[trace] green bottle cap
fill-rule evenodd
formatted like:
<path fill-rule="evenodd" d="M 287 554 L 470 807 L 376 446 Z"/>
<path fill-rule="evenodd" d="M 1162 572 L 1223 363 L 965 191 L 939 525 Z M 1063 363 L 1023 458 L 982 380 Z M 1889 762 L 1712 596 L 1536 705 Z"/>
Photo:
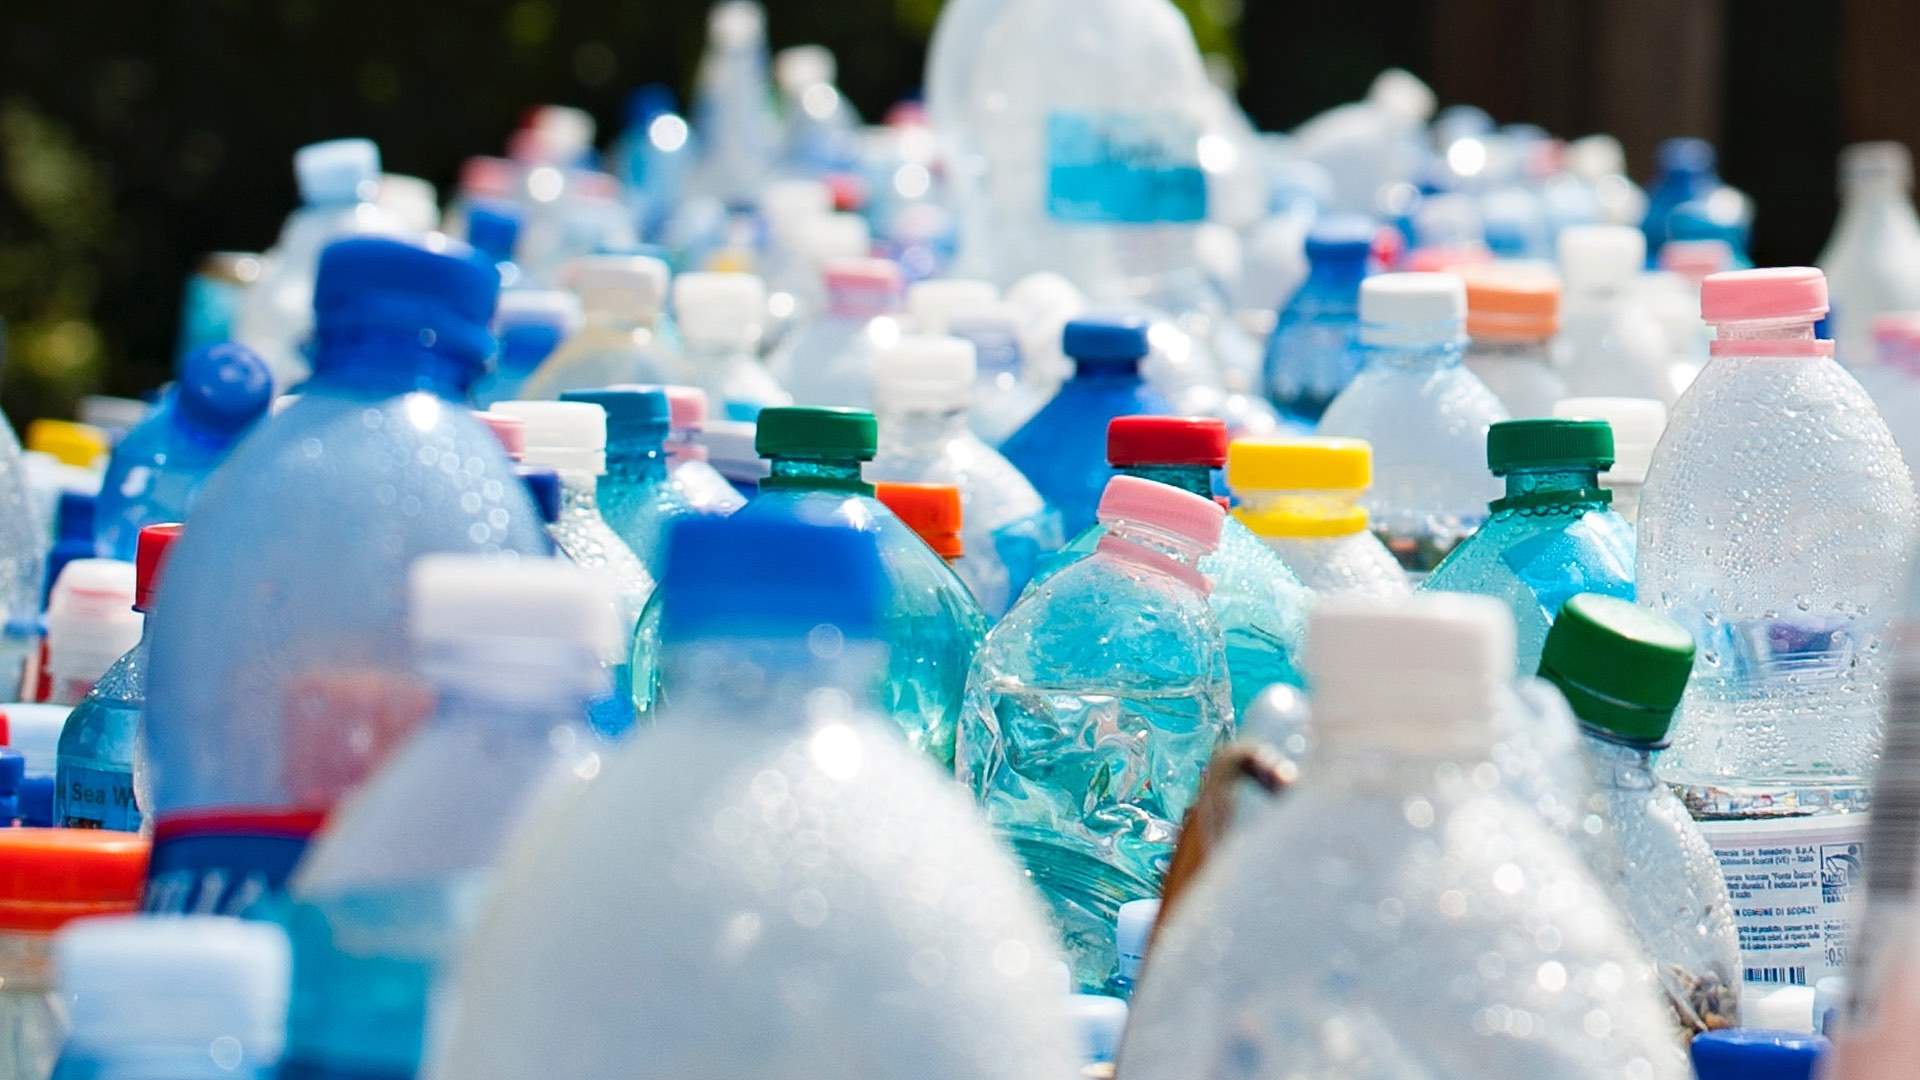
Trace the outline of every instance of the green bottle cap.
<path fill-rule="evenodd" d="M 1550 629 L 1542 653 L 1539 675 L 1559 688 L 1582 723 L 1622 742 L 1656 748 L 1665 745 L 1675 709 L 1681 701 L 1694 660 L 1695 644 L 1687 631 L 1673 620 L 1614 597 L 1585 593 L 1567 600 Z"/>
<path fill-rule="evenodd" d="M 1531 418 L 1494 423 L 1487 432 L 1487 458 L 1490 471 L 1497 477 L 1518 469 L 1564 467 L 1606 469 L 1615 462 L 1614 440 L 1610 425 L 1602 420 Z"/>
<path fill-rule="evenodd" d="M 877 423 L 871 411 L 834 407 L 769 407 L 759 412 L 755 441 L 756 454 L 764 458 L 789 458 L 832 461 L 870 461 L 877 452 Z"/>

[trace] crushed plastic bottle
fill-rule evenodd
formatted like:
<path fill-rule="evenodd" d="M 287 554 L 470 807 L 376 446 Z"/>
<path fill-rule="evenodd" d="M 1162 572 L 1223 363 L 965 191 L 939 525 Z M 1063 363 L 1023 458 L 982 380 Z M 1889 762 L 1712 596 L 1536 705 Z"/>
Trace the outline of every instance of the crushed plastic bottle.
<path fill-rule="evenodd" d="M 672 520 L 695 511 L 683 492 L 670 478 L 666 444 L 671 428 L 671 403 L 666 390 L 636 386 L 564 392 L 562 401 L 591 404 L 604 410 L 606 429 L 605 473 L 597 489 L 597 503 L 603 520 L 640 560 L 651 578 L 657 582 L 664 558 L 663 535 Z"/>
<path fill-rule="evenodd" d="M 673 289 L 676 318 L 682 341 L 682 360 L 679 377 L 672 381 L 700 387 L 728 419 L 752 422 L 763 407 L 792 404 L 792 399 L 757 357 L 767 311 L 765 287 L 755 275 L 740 273 L 683 273 L 675 279 Z"/>
<path fill-rule="evenodd" d="M 1615 461 L 1600 477 L 1601 485 L 1613 493 L 1613 509 L 1630 523 L 1637 522 L 1640 499 L 1654 451 L 1667 425 L 1667 410 L 1660 402 L 1649 399 L 1613 398 L 1566 398 L 1554 405 L 1553 416 L 1570 419 L 1604 420 L 1613 432 Z"/>
<path fill-rule="evenodd" d="M 1371 529 L 1362 500 L 1372 481 L 1372 450 L 1365 440 L 1322 438 L 1236 440 L 1227 448 L 1226 481 L 1239 503 L 1233 517 L 1272 549 L 1316 596 L 1352 594 L 1380 598 L 1404 596 L 1412 590 L 1404 570 Z"/>
<path fill-rule="evenodd" d="M 1309 271 L 1307 279 L 1281 307 L 1265 353 L 1266 392 L 1284 421 L 1310 429 L 1360 370 L 1364 359 L 1357 342 L 1360 285 L 1370 270 L 1376 229 L 1368 218 L 1355 215 L 1331 215 L 1317 221 L 1304 242 Z"/>
<path fill-rule="evenodd" d="M 559 285 L 577 295 L 583 314 L 578 330 L 567 335 L 523 382 L 518 393 L 523 400 L 551 400 L 566 390 L 592 389 L 618 384 L 671 382 L 679 366 L 678 352 L 661 312 L 667 297 L 669 271 L 665 263 L 649 256 L 597 255 L 572 260 L 560 267 Z"/>
<path fill-rule="evenodd" d="M 1553 339 L 1559 328 L 1560 286 L 1551 274 L 1490 267 L 1464 269 L 1461 274 L 1466 283 L 1468 347 L 1463 364 L 1491 390 L 1511 416 L 1519 418 L 1551 416 L 1554 404 L 1567 396 L 1567 388 L 1554 354 Z"/>

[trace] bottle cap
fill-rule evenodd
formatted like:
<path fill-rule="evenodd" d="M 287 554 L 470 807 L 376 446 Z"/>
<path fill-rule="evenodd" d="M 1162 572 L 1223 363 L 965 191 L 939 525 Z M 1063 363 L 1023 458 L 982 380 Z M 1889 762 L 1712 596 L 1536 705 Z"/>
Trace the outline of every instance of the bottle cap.
<path fill-rule="evenodd" d="M 874 534 L 839 523 L 807 521 L 796 517 L 729 517 L 689 516 L 674 522 L 667 535 L 665 568 L 660 588 L 664 638 L 678 643 L 704 637 L 737 637 L 812 640 L 818 627 L 831 626 L 846 638 L 872 639 L 879 635 L 890 588 Z"/>
<path fill-rule="evenodd" d="M 765 15 L 762 6 L 754 0 L 724 0 L 710 8 L 708 23 L 708 34 L 711 47 L 723 49 L 740 49 L 755 46 L 765 39 Z"/>
<path fill-rule="evenodd" d="M 136 582 L 133 610 L 142 613 L 149 611 L 158 588 L 166 559 L 172 545 L 181 535 L 184 527 L 176 522 L 144 526 L 137 535 L 135 566 Z"/>
<path fill-rule="evenodd" d="M 520 465 L 515 469 L 536 509 L 543 525 L 550 526 L 558 521 L 561 508 L 561 485 L 558 472 L 548 467 Z"/>
<path fill-rule="evenodd" d="M 1671 239 L 1660 248 L 1659 261 L 1661 269 L 1678 274 L 1697 284 L 1709 275 L 1731 269 L 1734 262 L 1734 249 L 1725 239 L 1695 239 L 1691 240 Z"/>
<path fill-rule="evenodd" d="M 762 216 L 768 223 L 770 232 L 779 237 L 792 236 L 792 231 L 811 219 L 832 213 L 833 196 L 826 184 L 818 180 L 802 178 L 781 178 L 767 182 L 760 192 L 759 203 Z"/>
<path fill-rule="evenodd" d="M 604 680 L 597 659 L 619 649 L 620 628 L 602 583 L 590 572 L 561 559 L 517 559 L 498 555 L 437 553 L 416 558 L 409 571 L 409 635 L 426 652 L 445 646 L 464 647 L 493 643 L 503 646 L 503 653 L 524 652 L 532 647 L 571 649 L 592 660 L 581 669 L 592 678 L 581 690 L 593 690 Z"/>
<path fill-rule="evenodd" d="M 69 1042 L 84 1057 L 109 1056 L 115 1052 L 173 1048 L 210 1058 L 223 1070 L 245 1075 L 277 1061 L 284 1046 L 292 953 L 285 931 L 273 923 L 207 915 L 155 916 L 128 915 L 83 920 L 67 926 L 54 941 L 53 958 L 61 999 L 68 1004 Z"/>
<path fill-rule="evenodd" d="M 643 322 L 655 318 L 665 303 L 670 275 L 667 264 L 658 258 L 642 255 L 588 255 L 571 259 L 560 265 L 556 276 L 559 285 L 576 296 L 583 311 L 620 320 Z"/>
<path fill-rule="evenodd" d="M 1211 552 L 1218 546 L 1225 510 L 1213 500 L 1167 485 L 1129 476 L 1116 476 L 1109 481 L 1098 506 L 1097 519 L 1108 526 L 1120 523 L 1143 525 L 1185 539 L 1206 552 Z"/>
<path fill-rule="evenodd" d="M 909 335 L 879 353 L 873 368 L 872 392 L 875 402 L 883 407 L 936 409 L 965 407 L 972 397 L 977 371 L 975 348 L 971 343 L 957 338 Z"/>
<path fill-rule="evenodd" d="M 1567 291 L 1620 288 L 1630 282 L 1645 268 L 1646 238 L 1639 229 L 1624 225 L 1578 225 L 1561 229 L 1558 241 L 1558 267 Z"/>
<path fill-rule="evenodd" d="M 327 205 L 358 202 L 372 197 L 381 172 L 379 150 L 372 140 L 363 138 L 344 138 L 313 143 L 300 148 L 294 153 L 293 166 L 302 201 L 309 205 Z"/>
<path fill-rule="evenodd" d="M 408 233 L 422 234 L 433 231 L 439 222 L 438 193 L 433 184 L 420 177 L 394 173 L 382 173 L 378 179 L 374 199 L 375 205 L 401 225 Z"/>
<path fill-rule="evenodd" d="M 1697 1080 L 1811 1080 L 1830 1045 L 1824 1036 L 1793 1031 L 1753 1028 L 1732 1028 L 1705 1032 L 1694 1038 L 1691 1044 L 1691 1056 Z"/>
<path fill-rule="evenodd" d="M 1101 318 L 1091 317 L 1077 318 L 1065 323 L 1062 340 L 1063 351 L 1069 358 L 1082 363 L 1128 363 L 1140 361 L 1149 354 L 1148 320 L 1142 316 L 1126 315 Z"/>
<path fill-rule="evenodd" d="M 1107 426 L 1107 461 L 1114 469 L 1138 466 L 1204 466 L 1217 469 L 1227 462 L 1229 437 L 1224 420 L 1204 417 L 1168 417 L 1135 415 L 1116 417 Z"/>
<path fill-rule="evenodd" d="M 526 442 L 523 458 L 526 464 L 546 466 L 563 472 L 576 471 L 604 473 L 608 415 L 600 406 L 576 401 L 507 401 L 495 403 L 492 410 L 519 419 L 524 425 Z"/>
<path fill-rule="evenodd" d="M 473 415 L 491 432 L 502 447 L 511 462 L 520 462 L 524 460 L 526 444 L 526 425 L 519 417 L 492 410 L 476 410 Z"/>
<path fill-rule="evenodd" d="M 273 397 L 272 377 L 266 363 L 248 347 L 237 343 L 221 343 L 197 348 L 183 360 L 174 396 L 176 412 L 197 430 L 234 438 L 266 414 Z"/>
<path fill-rule="evenodd" d="M 1552 337 L 1559 329 L 1560 285 L 1551 274 L 1519 271 L 1496 266 L 1464 268 L 1458 272 L 1465 282 L 1467 303 L 1467 331 L 1471 338 L 1500 341 L 1544 340 Z"/>
<path fill-rule="evenodd" d="M 898 310 L 902 285 L 902 276 L 898 265 L 887 259 L 856 257 L 852 258 L 836 258 L 826 262 L 823 268 L 824 279 L 829 292 L 837 295 L 845 293 L 878 296 L 884 298 L 888 310 Z"/>
<path fill-rule="evenodd" d="M 943 335 L 950 333 L 954 318 L 992 307 L 999 299 L 998 290 L 989 282 L 969 279 L 948 278 L 918 281 L 907 290 L 906 307 L 918 334 Z"/>
<path fill-rule="evenodd" d="M 1317 267 L 1325 263 L 1342 263 L 1363 265 L 1371 256 L 1378 229 L 1373 221 L 1361 214 L 1331 213 L 1320 217 L 1306 235 L 1305 251 L 1310 264 Z"/>
<path fill-rule="evenodd" d="M 578 329 L 583 317 L 581 301 L 574 293 L 558 289 L 511 289 L 500 294 L 494 325 L 503 333 L 509 329 L 521 326 L 542 326 L 556 329 L 559 337 L 565 337 Z"/>
<path fill-rule="evenodd" d="M 1118 910 L 1116 929 L 1117 966 L 1120 974 L 1129 979 L 1138 979 L 1161 907 L 1161 901 L 1158 897 L 1125 902 Z"/>
<path fill-rule="evenodd" d="M 1614 456 L 1612 431 L 1605 421 L 1580 419 L 1531 418 L 1496 422 L 1489 429 L 1487 439 L 1487 462 L 1492 475 L 1501 476 L 1520 469 L 1560 467 L 1605 469 L 1613 464 Z"/>
<path fill-rule="evenodd" d="M 604 410 L 607 448 L 612 452 L 640 452 L 650 447 L 657 449 L 670 432 L 671 407 L 666 393 L 662 389 L 636 386 L 617 386 L 598 389 L 565 391 L 560 396 L 561 401 L 596 405 Z"/>
<path fill-rule="evenodd" d="M 1326 491 L 1365 492 L 1371 485 L 1372 453 L 1370 443 L 1360 439 L 1329 437 L 1303 437 L 1299 438 L 1243 438 L 1234 440 L 1227 449 L 1226 477 L 1229 488 L 1237 493 L 1245 491 Z"/>
<path fill-rule="evenodd" d="M 494 201 L 471 205 L 466 212 L 466 229 L 468 244 L 496 263 L 512 261 L 521 226 L 519 210 L 510 203 Z"/>
<path fill-rule="evenodd" d="M 1674 137 L 1662 141 L 1657 150 L 1657 160 L 1661 172 L 1694 175 L 1710 174 L 1715 170 L 1716 153 L 1711 143 L 1697 137 Z"/>
<path fill-rule="evenodd" d="M 1459 277 L 1446 273 L 1389 273 L 1370 276 L 1362 282 L 1359 301 L 1360 339 L 1363 344 L 1376 347 L 1417 349 L 1458 343 L 1462 336 L 1466 310 L 1465 289 Z"/>
<path fill-rule="evenodd" d="M 1621 599 L 1589 593 L 1574 596 L 1563 605 L 1547 636 L 1538 675 L 1559 687 L 1581 722 L 1623 742 L 1652 747 L 1664 747 L 1673 715 L 1683 695 L 1693 665 L 1695 646 L 1690 634 L 1674 621 Z"/>
<path fill-rule="evenodd" d="M 1818 320 L 1829 311 L 1827 283 L 1821 270 L 1809 267 L 1783 267 L 1732 271 L 1710 275 L 1701 284 L 1701 314 L 1706 323 L 1719 323 L 1758 320 Z"/>
<path fill-rule="evenodd" d="M 134 609 L 136 597 L 136 570 L 133 563 L 106 558 L 82 558 L 67 563 L 54 584 L 46 616 L 46 668 L 50 674 L 63 679 L 97 680 L 113 663 L 138 643 L 145 618 Z"/>
<path fill-rule="evenodd" d="M 1876 141 L 1853 144 L 1843 148 L 1839 157 L 1839 173 L 1841 185 L 1845 186 L 1865 181 L 1886 181 L 1903 188 L 1911 186 L 1912 162 L 1910 151 L 1904 144 L 1890 141 Z"/>
<path fill-rule="evenodd" d="M 675 432 L 698 432 L 706 426 L 709 407 L 708 398 L 704 390 L 696 387 L 675 385 L 664 387 L 670 407 L 670 429 Z"/>
<path fill-rule="evenodd" d="M 775 55 L 773 65 L 776 83 L 783 92 L 796 96 L 812 85 L 833 84 L 837 74 L 837 64 L 833 53 L 822 45 L 800 45 L 782 49 Z"/>
<path fill-rule="evenodd" d="M 758 415 L 754 444 L 756 453 L 763 458 L 777 457 L 837 461 L 871 461 L 877 451 L 877 424 L 871 412 L 852 408 L 780 406 L 763 409 Z"/>
<path fill-rule="evenodd" d="M 494 352 L 495 342 L 489 331 L 501 279 L 494 265 L 465 245 L 435 235 L 418 244 L 382 237 L 353 237 L 335 241 L 322 251 L 315 283 L 314 312 L 316 340 L 371 335 L 403 340 L 442 357 L 479 368 Z M 316 351 L 316 363 L 328 353 L 323 347 Z"/>
<path fill-rule="evenodd" d="M 17 814 L 17 796 L 25 778 L 25 757 L 23 753 L 8 746 L 0 745 L 0 808 L 11 804 Z M 0 814 L 0 827 L 12 827 L 12 814 Z"/>
<path fill-rule="evenodd" d="M 544 104 L 534 109 L 528 119 L 527 129 L 535 133 L 539 144 L 545 152 L 544 160 L 557 164 L 571 165 L 579 162 L 591 151 L 597 128 L 596 122 L 591 114 L 583 109 L 553 104 Z"/>
<path fill-rule="evenodd" d="M 1638 483 L 1644 481 L 1653 453 L 1666 427 L 1667 413 L 1664 404 L 1653 399 L 1588 397 L 1563 399 L 1554 406 L 1554 415 L 1565 418 L 1603 420 L 1613 432 L 1615 460 L 1608 476 Z"/>
<path fill-rule="evenodd" d="M 758 277 L 748 273 L 690 272 L 677 276 L 673 289 L 675 314 L 682 336 L 690 342 L 705 343 L 758 342 L 767 313 L 765 286 Z"/>
<path fill-rule="evenodd" d="M 28 451 L 47 454 L 63 464 L 84 469 L 95 468 L 109 453 L 109 440 L 104 432 L 90 425 L 56 419 L 40 418 L 31 421 L 27 426 L 24 448 Z"/>
<path fill-rule="evenodd" d="M 1491 746 L 1495 734 L 1499 695 L 1512 678 L 1515 650 L 1514 618 L 1500 601 L 1480 595 L 1434 592 L 1392 600 L 1337 595 L 1323 597 L 1310 614 L 1303 670 L 1314 690 L 1315 723 L 1323 740 L 1417 752 L 1478 752 Z M 1392 658 L 1394 678 L 1380 677 L 1386 658 Z"/>
<path fill-rule="evenodd" d="M 807 219 L 800 229 L 800 242 L 807 257 L 829 274 L 834 264 L 878 262 L 892 267 L 888 261 L 871 259 L 872 244 L 870 227 L 864 217 L 853 213 L 824 213 Z M 899 290 L 899 278 L 896 266 L 893 277 L 876 285 L 868 282 L 868 287 Z M 849 277 L 846 287 L 859 288 L 862 283 Z M 833 197 L 831 188 L 825 190 L 830 201 Z M 833 289 L 832 279 L 828 279 L 828 288 Z"/>
<path fill-rule="evenodd" d="M 938 555 L 947 560 L 957 559 L 966 554 L 962 537 L 963 513 L 959 487 L 949 484 L 931 484 L 883 482 L 875 484 L 875 497 L 892 511 Z"/>
<path fill-rule="evenodd" d="M 1068 998 L 1069 1011 L 1086 1061 L 1090 1063 L 1112 1062 L 1118 1054 L 1129 1013 L 1128 1002 L 1116 997 L 1088 994 L 1073 994 Z"/>
<path fill-rule="evenodd" d="M 0 828 L 0 931 L 50 933 L 75 918 L 133 911 L 138 902 L 146 875 L 149 841 L 133 834 L 96 830 L 30 828 Z"/>
<path fill-rule="evenodd" d="M 1422 123 L 1432 116 L 1437 105 L 1437 98 L 1431 89 L 1415 75 L 1401 68 L 1389 68 L 1380 72 L 1369 87 L 1367 101 L 1404 119 Z"/>

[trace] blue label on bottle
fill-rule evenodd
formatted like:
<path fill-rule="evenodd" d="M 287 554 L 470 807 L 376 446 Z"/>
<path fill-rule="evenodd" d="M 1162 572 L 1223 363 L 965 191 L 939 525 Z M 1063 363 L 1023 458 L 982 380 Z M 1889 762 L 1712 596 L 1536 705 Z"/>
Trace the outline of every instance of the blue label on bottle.
<path fill-rule="evenodd" d="M 281 893 L 310 840 L 325 821 L 322 812 L 298 810 L 218 810 L 170 816 L 157 821 L 143 906 L 148 913 L 244 915 L 262 901 Z"/>
<path fill-rule="evenodd" d="M 141 816 L 136 804 L 131 771 L 78 764 L 63 760 L 58 771 L 59 825 L 70 828 L 86 828 L 133 832 L 139 831 Z"/>
<path fill-rule="evenodd" d="M 1128 112 L 1054 112 L 1047 119 L 1048 214 L 1062 222 L 1128 224 L 1201 222 L 1207 214 L 1207 183 L 1197 158 L 1197 135 L 1192 125 L 1178 115 Z"/>

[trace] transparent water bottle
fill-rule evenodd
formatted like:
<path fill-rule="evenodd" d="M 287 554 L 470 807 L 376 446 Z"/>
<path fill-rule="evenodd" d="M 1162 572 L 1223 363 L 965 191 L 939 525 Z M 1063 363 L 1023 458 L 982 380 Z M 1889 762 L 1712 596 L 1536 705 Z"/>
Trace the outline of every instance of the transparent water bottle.
<path fill-rule="evenodd" d="M 1684 385 L 1675 374 L 1674 358 L 1652 310 L 1646 307 L 1633 284 L 1642 271 L 1646 242 L 1637 230 L 1622 225 L 1573 226 L 1562 231 L 1558 240 L 1558 265 L 1563 283 L 1561 314 L 1561 343 L 1566 352 L 1566 392 L 1575 396 L 1648 398 L 1672 405 Z"/>
<path fill-rule="evenodd" d="M 1422 589 L 1483 594 L 1503 602 L 1515 619 L 1517 673 L 1528 674 L 1538 667 L 1541 648 L 1556 614 L 1569 598 L 1582 592 L 1634 599 L 1634 528 L 1610 508 L 1611 492 L 1600 487 L 1599 472 L 1613 462 L 1612 433 L 1603 420 L 1528 419 L 1497 423 L 1488 431 L 1486 457 L 1490 473 L 1505 480 L 1506 494 L 1489 505 L 1490 517 L 1424 580 Z"/>
<path fill-rule="evenodd" d="M 1640 499 L 1653 454 L 1667 425 L 1667 408 L 1657 400 L 1624 398 L 1566 398 L 1555 404 L 1552 415 L 1570 419 L 1591 419 L 1605 421 L 1613 432 L 1615 460 L 1600 476 L 1601 485 L 1613 493 L 1613 509 L 1630 523 L 1637 522 Z"/>
<path fill-rule="evenodd" d="M 5 604 L 0 616 L 0 687 L 10 698 L 20 693 L 26 658 L 37 646 L 39 616 L 47 582 L 45 572 L 52 518 L 50 505 L 43 512 L 33 493 L 28 467 L 13 428 L 0 417 L 0 604 Z"/>
<path fill-rule="evenodd" d="M 525 381 L 583 324 L 582 304 L 572 293 L 560 290 L 522 288 L 502 293 L 493 327 L 499 347 L 493 368 L 475 386 L 471 398 L 476 407 L 485 408 L 498 401 L 524 398 Z"/>
<path fill-rule="evenodd" d="M 1559 326 L 1560 285 L 1551 274 L 1496 268 L 1472 268 L 1461 273 L 1466 283 L 1468 348 L 1463 362 L 1494 394 L 1512 417 L 1543 417 L 1552 415 L 1554 404 L 1568 394 L 1551 345 Z"/>
<path fill-rule="evenodd" d="M 1654 983 L 1621 917 L 1570 845 L 1501 787 L 1492 757 L 1501 739 L 1499 712 L 1513 671 L 1510 620 L 1496 602 L 1477 597 L 1425 595 L 1396 601 L 1331 597 L 1316 608 L 1308 637 L 1307 676 L 1314 689 L 1315 765 L 1280 801 L 1261 809 L 1218 854 L 1157 935 L 1121 1056 L 1131 1077 L 1306 1074 L 1355 1078 L 1530 1076 L 1566 1078 L 1640 1077 L 1680 1080 L 1688 1075 Z M 1390 655 L 1396 677 L 1380 677 Z"/>
<path fill-rule="evenodd" d="M 756 276 L 742 273 L 683 273 L 675 279 L 673 291 L 677 324 L 681 335 L 683 361 L 677 381 L 701 388 L 729 420 L 753 421 L 762 407 L 791 404 L 792 399 L 757 357 L 767 311 L 765 287 Z"/>
<path fill-rule="evenodd" d="M 1872 333 L 1875 318 L 1883 314 L 1920 310 L 1920 223 L 1911 198 L 1912 160 L 1908 147 L 1896 142 L 1868 142 L 1845 147 L 1839 158 L 1840 213 L 1833 232 L 1817 263 L 1829 280 L 1831 311 L 1829 317 L 1835 338 L 1837 358 L 1876 392 Z"/>
<path fill-rule="evenodd" d="M 1233 717 L 1224 645 L 1206 596 L 1211 586 L 1197 564 L 1218 545 L 1224 511 L 1210 499 L 1135 476 L 1112 479 L 1099 509 L 1107 531 L 1095 553 L 1046 580 L 1019 601 L 987 636 L 972 667 L 958 739 L 956 770 L 1048 900 L 1080 986 L 1099 987 L 1114 968 L 1114 927 L 1122 903 L 1157 895 L 1184 814 L 1195 798 L 1206 762 L 1231 730 Z"/>
<path fill-rule="evenodd" d="M 723 0 L 709 10 L 706 45 L 696 73 L 692 117 L 700 142 L 700 159 L 692 181 L 696 190 L 729 205 L 749 205 L 772 168 L 779 144 L 779 127 L 773 112 L 773 88 L 769 80 L 765 9 L 753 0 Z"/>
<path fill-rule="evenodd" d="M 708 401 L 704 392 L 695 387 L 670 386 L 663 388 L 669 400 L 669 432 L 663 447 L 667 455 L 670 480 L 690 506 L 701 513 L 728 514 L 745 504 L 745 496 L 711 463 L 709 448 L 702 439 L 708 424 Z"/>
<path fill-rule="evenodd" d="M 1370 269 L 1377 229 L 1369 219 L 1355 215 L 1330 215 L 1317 222 L 1306 237 L 1307 278 L 1280 309 L 1265 351 L 1266 392 L 1284 421 L 1308 428 L 1318 423 L 1326 408 L 1359 372 L 1364 360 L 1357 341 L 1360 286 Z"/>
<path fill-rule="evenodd" d="M 667 297 L 669 271 L 665 263 L 649 256 L 597 255 L 570 260 L 559 268 L 559 285 L 578 296 L 583 315 L 577 331 L 567 335 L 523 382 L 518 393 L 522 400 L 551 400 L 566 390 L 591 389 L 617 384 L 671 382 L 679 366 L 678 352 L 661 312 Z"/>
<path fill-rule="evenodd" d="M 314 375 L 297 402 L 235 450 L 195 505 L 195 528 L 175 542 L 154 611 L 145 744 L 151 772 L 156 854 L 148 904 L 156 910 L 238 911 L 279 888 L 331 801 L 358 782 L 419 719 L 426 706 L 406 689 L 405 569 L 418 555 L 440 551 L 545 553 L 547 547 L 534 512 L 497 440 L 462 404 L 493 348 L 489 326 L 499 282 L 494 267 L 455 242 L 434 250 L 386 239 L 355 238 L 338 242 L 322 256 L 316 295 Z"/>
<path fill-rule="evenodd" d="M 1373 447 L 1374 482 L 1363 499 L 1375 532 L 1412 576 L 1424 576 L 1485 519 L 1486 504 L 1499 496 L 1498 484 L 1483 470 L 1486 430 L 1508 416 L 1496 397 L 1461 362 L 1464 344 L 1465 294 L 1460 279 L 1447 273 L 1378 274 L 1362 284 L 1360 343 L 1367 356 L 1365 368 L 1328 408 L 1318 428 L 1319 434 L 1364 439 Z"/>
<path fill-rule="evenodd" d="M 1019 313 L 1012 305 L 999 299 L 998 290 L 989 282 L 974 279 L 948 278 L 917 281 L 907 292 L 907 308 L 915 334 L 957 337 L 975 346 L 977 383 L 971 399 L 969 421 L 976 435 L 990 445 L 999 445 L 1045 404 L 1029 376 L 1021 343 Z"/>
<path fill-rule="evenodd" d="M 1274 550 L 1307 588 L 1319 596 L 1353 594 L 1382 598 L 1403 596 L 1411 592 L 1406 573 L 1370 528 L 1367 510 L 1360 504 L 1372 480 L 1372 449 L 1364 440 L 1324 438 L 1234 440 L 1227 449 L 1226 480 L 1239 504 L 1232 515 L 1246 529 Z"/>
<path fill-rule="evenodd" d="M 770 368 L 799 405 L 870 408 L 874 354 L 898 342 L 901 335 L 902 285 L 899 267 L 889 261 L 876 259 L 844 259 L 827 262 L 823 271 L 827 294 L 825 310 L 812 322 L 793 331 L 780 353 L 770 360 Z"/>
<path fill-rule="evenodd" d="M 1848 904 L 1862 873 L 1871 777 L 1879 749 L 1888 678 L 1889 635 L 1915 516 L 1914 485 L 1885 426 L 1862 388 L 1831 359 L 1832 343 L 1815 339 L 1814 324 L 1827 311 L 1825 281 L 1817 269 L 1791 268 L 1714 274 L 1702 286 L 1702 316 L 1717 328 L 1713 359 L 1677 405 L 1650 468 L 1639 517 L 1638 594 L 1641 603 L 1676 619 L 1694 635 L 1700 653 L 1660 775 L 1675 786 L 1715 848 L 1737 907 L 1748 984 L 1808 984 L 1845 968 L 1851 943 Z"/>
<path fill-rule="evenodd" d="M 604 411 L 606 427 L 605 472 L 597 487 L 597 505 L 605 522 L 636 555 L 652 579 L 657 582 L 664 558 L 664 532 L 673 519 L 696 512 L 682 488 L 670 478 L 666 444 L 671 428 L 671 404 L 666 390 L 638 386 L 564 392 L 561 400 L 596 405 Z"/>
<path fill-rule="evenodd" d="M 492 1080 L 604 1075 L 679 1078 L 694 1072 L 802 1078 L 844 1072 L 878 1080 L 1008 1080 L 1071 1075 L 1077 1063 L 1060 988 L 1050 975 L 1057 955 L 1031 891 L 956 787 L 864 704 L 887 668 L 889 574 L 873 530 L 748 511 L 726 519 L 691 518 L 672 532 L 662 593 L 673 700 L 654 725 L 614 752 L 584 791 L 550 803 L 522 829 L 502 860 L 497 888 L 459 962 L 444 1048 L 430 1074 Z"/>

